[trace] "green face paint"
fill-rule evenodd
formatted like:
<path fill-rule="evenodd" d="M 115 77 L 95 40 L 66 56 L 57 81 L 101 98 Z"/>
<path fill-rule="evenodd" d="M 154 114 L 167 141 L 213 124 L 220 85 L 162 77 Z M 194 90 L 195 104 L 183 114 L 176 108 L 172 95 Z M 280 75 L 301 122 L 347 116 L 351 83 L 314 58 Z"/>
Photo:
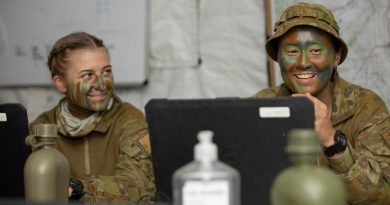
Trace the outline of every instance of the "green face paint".
<path fill-rule="evenodd" d="M 86 109 L 90 111 L 102 111 L 106 109 L 108 105 L 109 101 L 113 95 L 113 77 L 104 78 L 99 76 L 91 80 L 83 80 L 75 84 L 67 83 L 67 96 L 72 103 L 82 108 Z"/>
<path fill-rule="evenodd" d="M 308 92 L 315 96 L 321 93 L 325 87 L 329 87 L 333 70 L 335 51 L 330 37 L 322 32 L 310 27 L 296 27 L 291 30 L 280 39 L 280 43 L 278 55 L 278 60 L 282 77 L 287 86 L 295 93 L 304 93 Z"/>

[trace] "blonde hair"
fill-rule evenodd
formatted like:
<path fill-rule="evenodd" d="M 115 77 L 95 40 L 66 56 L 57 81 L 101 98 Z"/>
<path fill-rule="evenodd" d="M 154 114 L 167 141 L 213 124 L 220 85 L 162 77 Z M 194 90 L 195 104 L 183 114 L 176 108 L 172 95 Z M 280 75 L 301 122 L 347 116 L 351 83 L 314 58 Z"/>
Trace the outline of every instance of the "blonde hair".
<path fill-rule="evenodd" d="M 65 72 L 68 61 L 69 54 L 74 50 L 78 49 L 93 48 L 97 48 L 102 47 L 107 49 L 102 40 L 90 34 L 83 32 L 75 32 L 67 35 L 63 37 L 56 41 L 52 48 L 48 57 L 47 64 L 52 76 L 58 75 L 63 76 Z"/>

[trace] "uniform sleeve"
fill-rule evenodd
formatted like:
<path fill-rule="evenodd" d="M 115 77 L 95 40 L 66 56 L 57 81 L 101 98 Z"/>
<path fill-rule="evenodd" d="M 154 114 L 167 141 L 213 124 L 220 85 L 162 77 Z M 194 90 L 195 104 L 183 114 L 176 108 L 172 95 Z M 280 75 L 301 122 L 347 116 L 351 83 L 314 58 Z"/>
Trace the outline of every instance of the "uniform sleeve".
<path fill-rule="evenodd" d="M 119 142 L 119 147 L 120 151 L 118 163 L 113 176 L 95 176 L 89 181 L 83 181 L 85 194 L 81 201 L 85 202 L 114 203 L 153 203 L 155 194 L 154 175 L 152 164 L 150 144 L 148 132 L 146 126 L 135 133 L 130 128 L 135 128 L 131 125 L 126 125 L 127 129 L 123 132 Z"/>
<path fill-rule="evenodd" d="M 349 202 L 353 204 L 363 204 L 367 205 L 382 204 L 389 204 L 390 202 L 390 124 L 389 114 L 385 105 L 379 97 L 375 97 L 370 101 L 368 96 L 368 100 L 355 114 L 353 123 L 357 128 L 352 139 L 355 139 L 348 146 L 346 151 L 341 158 L 329 159 L 329 165 L 344 182 L 347 190 Z"/>

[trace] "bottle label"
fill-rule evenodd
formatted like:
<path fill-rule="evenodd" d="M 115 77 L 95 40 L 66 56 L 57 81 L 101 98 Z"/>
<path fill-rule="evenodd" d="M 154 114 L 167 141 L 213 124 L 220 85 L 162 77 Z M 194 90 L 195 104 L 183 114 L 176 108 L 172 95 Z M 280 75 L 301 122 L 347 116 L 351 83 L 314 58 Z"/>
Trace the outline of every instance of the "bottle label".
<path fill-rule="evenodd" d="M 215 180 L 211 181 L 189 181 L 184 184 L 183 191 L 183 205 L 217 205 L 215 204 L 222 205 L 229 205 L 229 185 L 228 181 L 224 180 Z"/>

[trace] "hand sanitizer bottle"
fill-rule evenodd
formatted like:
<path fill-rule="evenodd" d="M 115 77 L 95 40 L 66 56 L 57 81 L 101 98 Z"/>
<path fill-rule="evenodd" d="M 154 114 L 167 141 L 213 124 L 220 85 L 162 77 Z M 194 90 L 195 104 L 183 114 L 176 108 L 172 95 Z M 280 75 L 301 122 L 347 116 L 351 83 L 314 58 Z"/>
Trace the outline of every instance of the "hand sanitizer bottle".
<path fill-rule="evenodd" d="M 212 131 L 200 131 L 198 134 L 199 143 L 195 145 L 194 152 L 195 160 L 176 170 L 173 176 L 173 205 L 239 205 L 240 205 L 240 176 L 237 170 L 218 160 L 217 147 L 212 141 L 213 133 Z"/>

